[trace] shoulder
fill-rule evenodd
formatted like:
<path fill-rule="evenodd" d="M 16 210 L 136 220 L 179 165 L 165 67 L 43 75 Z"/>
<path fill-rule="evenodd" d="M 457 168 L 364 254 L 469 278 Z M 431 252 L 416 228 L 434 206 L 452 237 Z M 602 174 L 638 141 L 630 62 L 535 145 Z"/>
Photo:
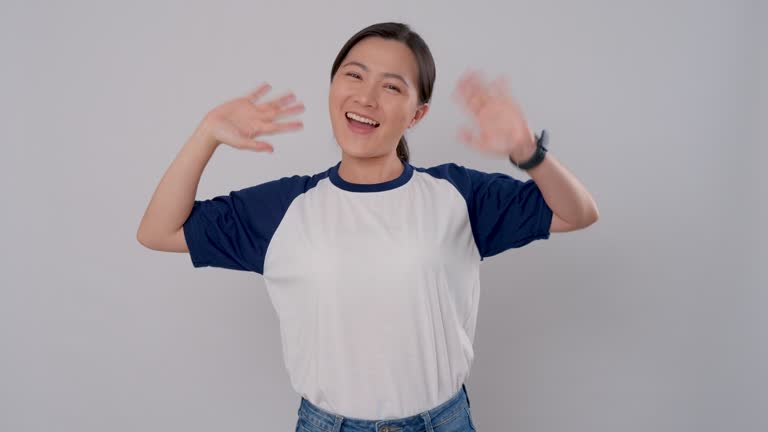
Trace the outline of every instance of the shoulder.
<path fill-rule="evenodd" d="M 509 184 L 518 185 L 520 181 L 508 174 L 499 172 L 487 172 L 452 162 L 450 162 L 428 167 L 414 167 L 414 170 L 430 175 L 436 178 L 445 180 L 453 184 L 466 198 L 490 186 L 495 187 L 502 184 Z"/>
<path fill-rule="evenodd" d="M 469 169 L 463 166 L 453 162 L 449 162 L 429 167 L 414 167 L 415 171 L 427 174 L 435 178 L 446 180 L 455 184 L 463 184 L 469 182 L 471 173 Z"/>
<path fill-rule="evenodd" d="M 232 198 L 241 199 L 251 204 L 256 203 L 264 204 L 268 203 L 282 207 L 287 207 L 293 199 L 315 187 L 324 178 L 328 176 L 327 171 L 315 174 L 297 174 L 285 176 L 231 192 Z"/>

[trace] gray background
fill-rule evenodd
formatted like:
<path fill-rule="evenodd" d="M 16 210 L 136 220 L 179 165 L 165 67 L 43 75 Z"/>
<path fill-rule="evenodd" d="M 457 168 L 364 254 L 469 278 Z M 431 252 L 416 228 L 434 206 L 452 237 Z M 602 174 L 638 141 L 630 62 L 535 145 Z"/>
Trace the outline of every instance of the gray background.
<path fill-rule="evenodd" d="M 38 2 L 4 1 L 0 7 L 2 176 L 3 196 L 0 289 L 0 431 L 293 431 L 300 397 L 292 391 L 282 361 L 278 325 L 260 275 L 219 269 L 193 269 L 187 254 L 152 252 L 135 241 L 139 221 L 160 178 L 202 116 L 216 105 L 270 81 L 274 95 L 292 89 L 307 106 L 304 131 L 273 137 L 274 155 L 220 147 L 207 167 L 198 190 L 198 200 L 288 175 L 317 173 L 336 163 L 341 156 L 330 127 L 327 103 L 330 65 L 345 39 L 371 23 L 393 20 L 408 22 L 429 43 L 438 66 L 431 112 L 409 135 L 414 166 L 430 166 L 445 162 L 527 178 L 502 159 L 492 159 L 455 140 L 456 126 L 470 120 L 450 96 L 457 78 L 468 66 L 506 76 L 533 129 L 548 128 L 552 152 L 587 186 L 598 204 L 601 220 L 584 231 L 560 234 L 484 261 L 475 361 L 467 384 L 476 424 L 480 431 L 768 431 L 768 338 L 766 262 L 765 198 L 766 124 L 766 4 L 758 1 L 514 2 L 304 2 L 250 1 Z"/>

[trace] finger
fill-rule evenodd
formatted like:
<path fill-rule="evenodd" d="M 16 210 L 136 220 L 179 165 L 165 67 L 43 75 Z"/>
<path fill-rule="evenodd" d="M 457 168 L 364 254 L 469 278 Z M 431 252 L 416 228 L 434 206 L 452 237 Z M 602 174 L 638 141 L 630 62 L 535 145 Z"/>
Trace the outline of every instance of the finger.
<path fill-rule="evenodd" d="M 462 93 L 465 98 L 469 97 L 471 95 L 484 92 L 486 88 L 483 78 L 480 72 L 476 71 L 471 71 L 467 73 L 462 81 L 461 86 Z"/>
<path fill-rule="evenodd" d="M 506 78 L 502 76 L 500 76 L 493 81 L 492 85 L 493 92 L 500 97 L 504 98 L 508 102 L 509 102 L 515 111 L 522 115 L 522 108 L 516 99 L 512 95 L 508 85 L 508 82 Z"/>
<path fill-rule="evenodd" d="M 264 151 L 269 153 L 273 153 L 274 149 L 272 145 L 271 146 L 268 142 L 262 141 L 252 141 L 251 148 L 252 150 L 257 151 Z"/>
<path fill-rule="evenodd" d="M 301 103 L 298 104 L 287 108 L 282 109 L 276 116 L 277 117 L 281 117 L 295 114 L 299 114 L 305 111 L 305 106 Z"/>
<path fill-rule="evenodd" d="M 508 90 L 507 79 L 503 76 L 499 76 L 491 82 L 490 87 L 494 93 L 500 96 L 512 98 Z"/>
<path fill-rule="evenodd" d="M 490 96 L 484 91 L 475 91 L 469 95 L 466 103 L 469 109 L 469 111 L 475 114 L 479 114 L 488 102 Z"/>
<path fill-rule="evenodd" d="M 470 71 L 462 77 L 457 86 L 456 96 L 469 112 L 477 115 L 487 101 L 490 96 L 486 86 L 478 72 Z"/>
<path fill-rule="evenodd" d="M 264 108 L 277 110 L 287 105 L 296 99 L 295 93 L 289 92 L 263 104 L 262 107 Z"/>
<path fill-rule="evenodd" d="M 281 123 L 268 123 L 262 130 L 259 135 L 270 135 L 285 132 L 299 130 L 303 129 L 303 123 L 300 119 L 296 121 L 287 122 Z"/>
<path fill-rule="evenodd" d="M 274 149 L 268 142 L 252 140 L 252 139 L 243 138 L 239 140 L 237 144 L 239 148 L 244 149 L 255 151 L 264 151 L 272 153 Z"/>
<path fill-rule="evenodd" d="M 270 121 L 274 119 L 281 114 L 282 108 L 295 100 L 295 96 L 291 93 L 282 96 L 269 102 L 262 103 L 255 106 L 259 119 Z"/>
<path fill-rule="evenodd" d="M 479 74 L 475 74 L 468 84 L 470 97 L 468 102 L 473 112 L 478 113 L 490 100 L 492 96 L 489 90 L 489 86 L 485 82 L 480 76 Z"/>
<path fill-rule="evenodd" d="M 265 94 L 271 89 L 271 85 L 267 83 L 262 83 L 257 89 L 249 93 L 246 97 L 251 101 L 255 103 L 259 98 Z"/>
<path fill-rule="evenodd" d="M 470 72 L 464 72 L 457 82 L 455 90 L 453 95 L 459 102 L 464 102 L 468 93 L 469 86 L 468 84 L 471 78 Z"/>

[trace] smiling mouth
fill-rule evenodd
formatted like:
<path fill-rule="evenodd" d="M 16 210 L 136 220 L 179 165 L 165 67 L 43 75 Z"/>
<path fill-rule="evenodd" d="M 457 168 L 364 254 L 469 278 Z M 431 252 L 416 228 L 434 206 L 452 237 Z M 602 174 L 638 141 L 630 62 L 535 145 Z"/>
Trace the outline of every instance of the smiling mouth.
<path fill-rule="evenodd" d="M 378 128 L 381 124 L 380 122 L 373 120 L 374 124 L 372 124 L 368 121 L 364 120 L 359 116 L 353 115 L 358 118 L 353 118 L 351 112 L 346 112 L 345 117 L 350 124 L 373 128 Z M 356 119 L 359 118 L 364 121 Z"/>

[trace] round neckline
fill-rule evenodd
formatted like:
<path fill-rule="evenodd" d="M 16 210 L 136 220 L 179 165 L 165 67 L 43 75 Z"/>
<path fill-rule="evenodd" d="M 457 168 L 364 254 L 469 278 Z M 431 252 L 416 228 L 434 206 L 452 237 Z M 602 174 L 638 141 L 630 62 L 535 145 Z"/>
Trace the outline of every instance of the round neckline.
<path fill-rule="evenodd" d="M 404 167 L 403 172 L 396 178 L 385 182 L 369 184 L 352 183 L 347 181 L 340 177 L 338 171 L 341 161 L 329 169 L 329 178 L 334 185 L 341 189 L 352 192 L 380 192 L 394 189 L 403 185 L 409 181 L 413 174 L 413 167 L 406 161 L 399 159 Z"/>

